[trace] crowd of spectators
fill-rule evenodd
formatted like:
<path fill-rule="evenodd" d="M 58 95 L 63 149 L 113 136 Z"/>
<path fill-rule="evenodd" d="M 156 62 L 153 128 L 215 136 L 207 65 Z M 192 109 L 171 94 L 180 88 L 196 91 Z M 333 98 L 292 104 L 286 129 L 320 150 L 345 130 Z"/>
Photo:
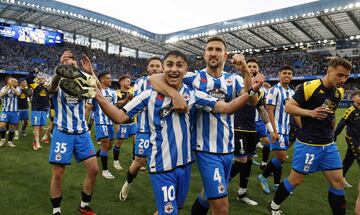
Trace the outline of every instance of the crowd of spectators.
<path fill-rule="evenodd" d="M 326 69 L 329 58 L 333 56 L 328 52 L 317 52 L 313 53 L 299 52 L 285 52 L 279 53 L 273 52 L 271 53 L 259 54 L 245 55 L 247 59 L 254 57 L 257 58 L 260 64 L 260 69 L 263 74 L 267 77 L 276 77 L 279 70 L 282 66 L 287 65 L 291 66 L 293 68 L 295 76 L 316 75 L 321 75 L 325 74 Z M 353 65 L 352 73 L 360 73 L 360 56 L 356 57 L 346 57 Z M 193 58 L 189 68 L 193 70 L 206 67 L 203 59 L 199 58 Z M 230 72 L 235 72 L 229 60 L 226 62 L 224 70 Z"/>
<path fill-rule="evenodd" d="M 0 69 L 30 71 L 35 67 L 40 69 L 48 74 L 52 74 L 54 69 L 59 63 L 59 58 L 65 49 L 71 49 L 75 54 L 79 60 L 82 53 L 86 53 L 91 59 L 96 70 L 100 72 L 105 71 L 110 71 L 115 79 L 124 74 L 128 74 L 135 79 L 143 74 L 145 70 L 146 59 L 121 56 L 112 54 L 108 54 L 101 50 L 92 49 L 83 46 L 67 43 L 55 46 L 49 46 L 26 43 L 21 43 L 16 41 L 0 38 Z M 323 75 L 326 69 L 328 60 L 331 56 L 329 52 L 317 52 L 313 53 L 299 52 L 284 52 L 280 53 L 274 52 L 269 53 L 246 55 L 246 58 L 255 57 L 258 59 L 261 65 L 261 71 L 268 77 L 276 77 L 279 69 L 285 65 L 289 65 L 293 67 L 295 76 L 314 75 Z M 190 57 L 190 63 L 189 70 L 201 69 L 205 68 L 205 64 L 202 58 Z M 353 64 L 352 73 L 360 73 L 360 57 L 352 57 L 348 58 Z M 226 62 L 225 71 L 234 72 L 230 60 Z"/>
<path fill-rule="evenodd" d="M 7 70 L 30 71 L 37 68 L 48 74 L 52 74 L 56 66 L 60 63 L 59 60 L 61 55 L 66 49 L 71 50 L 75 53 L 77 59 L 81 59 L 81 54 L 86 53 L 92 60 L 94 68 L 99 72 L 110 71 L 113 75 L 115 79 L 124 74 L 128 74 L 135 78 L 139 77 L 145 69 L 146 59 L 121 56 L 112 54 L 108 54 L 101 50 L 92 49 L 83 46 L 67 43 L 62 45 L 50 46 L 27 43 L 21 43 L 16 41 L 0 38 L 0 69 Z"/>

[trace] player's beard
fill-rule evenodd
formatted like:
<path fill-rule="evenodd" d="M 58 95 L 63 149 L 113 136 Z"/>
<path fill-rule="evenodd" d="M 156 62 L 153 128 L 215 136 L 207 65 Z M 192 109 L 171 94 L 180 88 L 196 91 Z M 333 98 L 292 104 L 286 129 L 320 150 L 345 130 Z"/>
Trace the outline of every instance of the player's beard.
<path fill-rule="evenodd" d="M 223 63 L 218 60 L 217 61 L 217 62 L 213 64 L 211 63 L 211 59 L 210 59 L 207 65 L 207 66 L 213 70 L 216 70 L 223 66 Z"/>

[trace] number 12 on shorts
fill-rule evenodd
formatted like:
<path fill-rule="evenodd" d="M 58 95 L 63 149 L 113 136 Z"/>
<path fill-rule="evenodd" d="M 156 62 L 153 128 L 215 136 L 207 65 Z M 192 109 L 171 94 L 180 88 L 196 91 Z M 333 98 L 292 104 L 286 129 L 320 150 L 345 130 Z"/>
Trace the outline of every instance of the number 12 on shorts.
<path fill-rule="evenodd" d="M 313 163 L 314 158 L 314 154 L 306 153 L 305 156 L 306 156 L 305 159 L 304 171 L 306 171 L 306 172 L 310 170 L 310 167 Z"/>

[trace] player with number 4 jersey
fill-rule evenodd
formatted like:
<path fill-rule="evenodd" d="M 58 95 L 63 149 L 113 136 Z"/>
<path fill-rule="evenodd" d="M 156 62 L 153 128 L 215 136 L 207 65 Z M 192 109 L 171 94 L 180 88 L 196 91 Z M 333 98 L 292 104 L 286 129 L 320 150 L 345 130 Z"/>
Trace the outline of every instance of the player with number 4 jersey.
<path fill-rule="evenodd" d="M 103 109 L 115 122 L 122 122 L 127 120 L 146 108 L 148 112 L 148 120 L 150 131 L 151 152 L 149 163 L 149 171 L 158 210 L 158 214 L 178 214 L 178 209 L 182 208 L 188 191 L 190 177 L 191 163 L 195 160 L 192 152 L 193 148 L 192 144 L 195 140 L 193 134 L 195 126 L 195 109 L 206 110 L 210 113 L 232 113 L 246 103 L 250 97 L 250 94 L 245 94 L 235 99 L 228 103 L 221 101 L 203 92 L 196 90 L 184 85 L 182 81 L 187 69 L 187 60 L 185 55 L 177 51 L 170 51 L 165 55 L 163 63 L 164 72 L 163 81 L 180 94 L 189 109 L 189 112 L 178 112 L 173 107 L 173 103 L 171 98 L 153 90 L 148 90 L 143 92 L 137 96 L 121 110 L 112 107 L 106 101 L 98 92 L 96 98 Z"/>

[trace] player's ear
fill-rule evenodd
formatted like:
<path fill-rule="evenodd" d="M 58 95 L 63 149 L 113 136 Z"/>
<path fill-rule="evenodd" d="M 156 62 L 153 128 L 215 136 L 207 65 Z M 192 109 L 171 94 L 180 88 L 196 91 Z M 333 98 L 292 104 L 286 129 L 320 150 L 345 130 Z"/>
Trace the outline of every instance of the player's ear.
<path fill-rule="evenodd" d="M 228 53 L 226 49 L 224 51 L 224 58 L 227 59 L 228 55 Z"/>

